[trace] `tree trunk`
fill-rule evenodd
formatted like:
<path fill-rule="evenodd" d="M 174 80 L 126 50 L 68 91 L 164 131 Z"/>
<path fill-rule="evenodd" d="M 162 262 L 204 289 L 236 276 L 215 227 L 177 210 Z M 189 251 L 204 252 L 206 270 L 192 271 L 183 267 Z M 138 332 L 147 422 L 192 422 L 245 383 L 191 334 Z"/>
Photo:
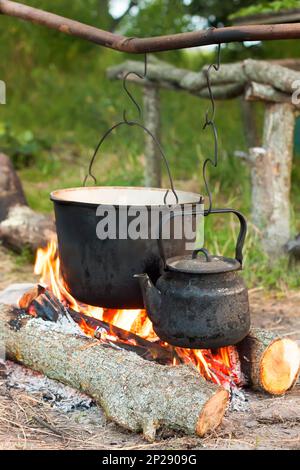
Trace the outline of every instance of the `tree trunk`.
<path fill-rule="evenodd" d="M 21 183 L 17 174 L 10 159 L 7 155 L 0 153 L 0 222 L 6 219 L 10 208 L 16 205 L 27 205 L 26 199 L 23 191 Z"/>
<path fill-rule="evenodd" d="M 266 104 L 263 139 L 263 147 L 255 147 L 250 150 L 249 161 L 251 166 L 252 188 L 252 215 L 254 224 L 262 231 L 262 246 L 265 252 L 272 258 L 277 257 L 283 252 L 283 247 L 290 238 L 290 199 L 291 177 L 294 138 L 295 116 L 294 106 L 287 103 Z"/>
<path fill-rule="evenodd" d="M 158 87 L 150 86 L 143 87 L 144 103 L 144 121 L 147 128 L 156 138 L 159 142 L 160 136 L 160 104 L 159 91 Z M 161 162 L 162 158 L 158 148 L 151 136 L 147 134 L 145 136 L 145 187 L 161 187 Z"/>
<path fill-rule="evenodd" d="M 253 108 L 253 104 L 248 102 L 241 98 L 240 104 L 241 102 L 242 120 L 243 118 L 244 129 L 246 140 L 247 147 L 250 148 L 257 146 L 259 141 L 259 137 L 258 132 L 255 112 Z"/>
<path fill-rule="evenodd" d="M 228 403 L 228 392 L 222 388 L 205 381 L 196 370 L 187 366 L 165 366 L 144 360 L 135 353 L 109 348 L 91 338 L 70 333 L 57 323 L 48 322 L 19 314 L 10 307 L 0 305 L 0 343 L 4 344 L 7 357 L 45 374 L 49 377 L 67 384 L 88 394 L 103 408 L 107 416 L 120 425 L 132 431 L 142 432 L 147 439 L 153 440 L 158 427 L 181 430 L 187 433 L 201 436 L 214 429 L 220 424 Z"/>
<path fill-rule="evenodd" d="M 288 390 L 296 383 L 299 374 L 300 358 L 300 352 L 297 343 L 287 338 L 283 338 L 269 331 L 256 328 L 251 330 L 248 336 L 242 342 L 237 345 L 241 362 L 242 370 L 248 382 L 253 388 L 267 392 L 271 394 L 278 395 L 285 393 Z"/>

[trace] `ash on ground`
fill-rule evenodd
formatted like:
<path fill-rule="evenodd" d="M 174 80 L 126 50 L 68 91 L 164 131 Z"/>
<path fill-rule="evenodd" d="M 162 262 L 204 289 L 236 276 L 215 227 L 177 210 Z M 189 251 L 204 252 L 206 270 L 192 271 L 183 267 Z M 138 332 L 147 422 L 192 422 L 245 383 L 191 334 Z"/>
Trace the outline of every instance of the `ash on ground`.
<path fill-rule="evenodd" d="M 20 389 L 26 391 L 31 394 L 37 394 L 42 397 L 43 400 L 49 403 L 55 408 L 61 411 L 66 412 L 77 410 L 86 410 L 96 405 L 95 404 L 92 399 L 86 395 L 68 386 L 51 379 L 40 373 L 27 368 L 21 365 L 16 364 L 10 361 L 6 361 L 6 387 L 11 388 Z"/>
<path fill-rule="evenodd" d="M 228 409 L 230 412 L 235 411 L 240 412 L 244 412 L 249 411 L 250 407 L 248 398 L 244 391 L 244 390 L 235 386 L 231 388 L 230 397 L 230 401 Z"/>

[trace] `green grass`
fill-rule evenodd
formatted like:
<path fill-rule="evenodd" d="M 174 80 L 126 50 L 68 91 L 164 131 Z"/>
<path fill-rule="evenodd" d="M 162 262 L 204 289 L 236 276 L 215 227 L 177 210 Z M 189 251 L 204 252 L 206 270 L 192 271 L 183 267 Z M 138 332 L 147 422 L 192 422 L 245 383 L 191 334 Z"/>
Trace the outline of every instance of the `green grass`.
<path fill-rule="evenodd" d="M 20 175 L 24 183 L 28 197 L 34 208 L 43 210 L 50 210 L 51 206 L 45 205 L 41 198 L 42 194 L 61 187 L 81 185 L 95 146 L 106 129 L 120 118 L 125 103 L 120 83 L 106 82 L 106 95 L 116 95 L 115 101 L 121 104 L 104 125 L 100 120 L 96 123 L 87 117 L 79 122 L 72 137 L 68 129 L 71 124 L 54 120 L 55 126 L 49 129 L 31 116 L 31 122 L 27 119 L 27 125 L 33 129 L 34 134 L 47 140 L 53 140 L 52 149 L 40 151 L 34 158 L 30 166 L 20 170 Z M 213 141 L 209 130 L 201 130 L 208 103 L 183 93 L 162 92 L 162 135 L 161 140 L 175 180 L 189 180 L 196 177 L 199 183 L 199 191 L 203 191 L 203 183 L 201 177 L 201 166 L 205 158 L 212 153 Z M 94 171 L 100 184 L 143 185 L 143 162 L 144 136 L 139 128 L 121 128 L 111 136 L 99 153 L 95 162 Z M 212 185 L 221 186 L 221 191 L 227 192 L 235 186 L 236 197 L 246 199 L 243 179 L 249 172 L 233 155 L 234 149 L 245 150 L 245 145 L 243 131 L 240 125 L 240 109 L 238 101 L 218 104 L 217 117 L 220 139 L 220 168 L 210 170 Z M 8 121 L 17 104 L 11 102 L 5 110 Z M 23 120 L 21 108 L 15 127 L 20 130 Z M 164 167 L 164 180 L 168 184 Z M 233 174 L 239 177 L 234 181 Z M 99 98 L 99 107 L 103 99 Z M 119 88 L 115 94 L 116 84 Z M 70 114 L 67 107 L 66 115 Z"/>
<path fill-rule="evenodd" d="M 29 263 L 32 264 L 34 263 L 35 256 L 34 256 L 30 247 L 24 247 L 21 252 L 22 253 L 14 254 L 13 253 L 14 260 L 17 267 L 20 267 L 28 265 Z"/>
<path fill-rule="evenodd" d="M 290 263 L 287 257 L 280 257 L 276 259 L 271 263 L 267 256 L 260 248 L 260 237 L 256 228 L 248 221 L 248 232 L 244 249 L 244 269 L 242 273 L 249 288 L 261 288 L 269 290 L 276 290 L 278 294 L 283 293 L 290 289 L 300 289 L 299 265 Z M 212 215 L 205 220 L 205 244 L 210 248 L 213 253 L 230 257 L 234 257 L 236 243 L 239 227 L 233 215 L 224 215 L 221 220 L 219 215 L 216 221 L 209 220 Z"/>

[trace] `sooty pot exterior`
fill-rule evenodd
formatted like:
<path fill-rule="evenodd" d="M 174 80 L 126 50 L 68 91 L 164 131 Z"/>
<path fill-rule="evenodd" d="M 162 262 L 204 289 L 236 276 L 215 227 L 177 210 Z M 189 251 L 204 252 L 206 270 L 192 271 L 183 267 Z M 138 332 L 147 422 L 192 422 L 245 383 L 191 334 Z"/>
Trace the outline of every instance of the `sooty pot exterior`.
<path fill-rule="evenodd" d="M 77 188 L 58 191 L 51 196 L 54 203 L 60 261 L 60 269 L 68 290 L 78 301 L 95 306 L 116 309 L 134 309 L 143 308 L 143 301 L 138 282 L 134 277 L 136 273 L 147 272 L 155 282 L 160 275 L 161 269 L 161 261 L 156 238 L 151 240 L 151 231 L 157 230 L 156 226 L 152 226 L 151 214 L 154 210 L 163 215 L 170 210 L 167 205 L 160 205 L 166 192 L 164 189 L 141 188 L 127 188 L 92 187 L 88 188 Z M 119 224 L 120 212 L 127 214 L 129 206 L 121 201 L 130 199 L 130 204 L 135 201 L 148 202 L 143 206 L 134 206 L 139 210 L 146 213 L 149 221 L 148 229 L 149 233 L 148 238 L 132 239 L 128 236 L 121 238 Z M 107 213 L 115 213 L 117 234 L 115 238 L 99 239 L 96 232 L 97 225 L 106 218 Z M 182 255 L 186 253 L 185 246 L 187 239 L 174 239 L 174 225 L 170 224 L 171 238 L 165 242 L 168 256 Z M 187 205 L 194 207 L 199 196 L 192 193 L 178 192 L 180 200 L 188 199 Z M 97 216 L 98 201 L 105 201 L 102 205 L 109 212 Z M 127 216 L 126 231 L 136 219 L 136 215 Z M 114 205 L 108 203 L 110 193 L 112 199 L 118 202 Z M 180 205 L 184 213 L 185 203 Z M 153 200 L 153 206 L 148 204 Z"/>
<path fill-rule="evenodd" d="M 139 281 L 143 283 L 144 299 L 148 314 L 153 324 L 155 332 L 162 340 L 179 347 L 204 349 L 221 347 L 238 343 L 248 334 L 250 327 L 250 318 L 247 287 L 237 271 L 224 273 L 199 275 L 182 273 L 166 272 L 159 278 L 155 287 L 147 276 Z"/>

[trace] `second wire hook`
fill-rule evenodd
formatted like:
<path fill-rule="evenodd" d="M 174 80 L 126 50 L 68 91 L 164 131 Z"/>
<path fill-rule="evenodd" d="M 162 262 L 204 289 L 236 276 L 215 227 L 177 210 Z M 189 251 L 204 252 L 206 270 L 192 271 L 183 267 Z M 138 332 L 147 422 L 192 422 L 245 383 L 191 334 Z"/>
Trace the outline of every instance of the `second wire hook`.
<path fill-rule="evenodd" d="M 147 53 L 145 53 L 144 56 L 144 70 L 143 74 L 138 73 L 136 72 L 130 71 L 125 74 L 123 80 L 123 88 L 125 92 L 138 111 L 138 116 L 139 120 L 141 120 L 143 115 L 141 107 L 127 87 L 127 80 L 130 75 L 134 75 L 138 78 L 142 80 L 146 78 L 147 74 Z M 132 121 L 128 119 L 126 114 L 126 110 L 124 110 L 123 113 L 123 120 L 129 125 L 131 125 Z"/>

